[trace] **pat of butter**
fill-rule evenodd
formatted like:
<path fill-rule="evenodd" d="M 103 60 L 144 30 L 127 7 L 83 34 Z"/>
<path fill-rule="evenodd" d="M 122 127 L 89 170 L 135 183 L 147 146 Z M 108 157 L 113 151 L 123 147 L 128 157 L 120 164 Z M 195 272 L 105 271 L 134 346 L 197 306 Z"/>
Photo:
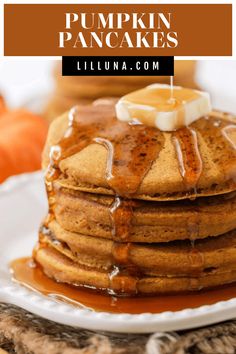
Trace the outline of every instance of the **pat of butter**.
<path fill-rule="evenodd" d="M 182 127 L 187 126 L 202 117 L 210 113 L 212 108 L 211 107 L 210 97 L 208 93 L 191 89 L 183 88 L 178 86 L 174 86 L 159 84 L 153 84 L 143 89 L 127 94 L 120 99 L 116 105 L 116 110 L 117 118 L 122 121 L 130 121 L 158 128 L 162 131 L 174 131 Z"/>

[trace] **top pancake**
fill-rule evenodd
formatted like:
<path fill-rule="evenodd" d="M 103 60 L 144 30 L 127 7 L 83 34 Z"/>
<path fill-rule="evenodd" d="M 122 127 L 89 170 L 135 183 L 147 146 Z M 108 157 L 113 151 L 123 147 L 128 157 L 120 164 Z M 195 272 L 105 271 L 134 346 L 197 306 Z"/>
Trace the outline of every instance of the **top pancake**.
<path fill-rule="evenodd" d="M 177 133 L 173 132 L 161 132 L 154 128 L 140 128 L 140 126 L 132 126 L 131 134 L 137 135 L 137 129 L 144 129 L 144 135 L 156 134 L 160 149 L 148 168 L 144 171 L 138 189 L 132 194 L 132 198 L 148 200 L 173 200 L 227 193 L 236 190 L 236 125 L 235 117 L 215 111 L 208 117 L 203 117 L 192 124 L 187 128 L 180 129 Z M 72 147 L 75 151 L 61 160 L 58 166 L 61 172 L 57 178 L 61 185 L 70 188 L 87 192 L 105 194 L 119 194 L 110 184 L 107 178 L 107 171 L 109 159 L 109 153 L 107 147 L 103 144 L 92 141 L 78 152 L 74 148 L 76 138 L 75 134 Z M 100 124 L 109 124 L 103 128 L 111 131 L 116 123 L 114 102 L 97 105 L 91 105 L 84 107 L 79 107 L 78 119 L 83 121 L 76 134 L 82 134 L 78 139 L 84 138 L 83 132 L 85 121 L 88 129 L 90 123 L 92 129 L 94 125 L 93 118 L 94 116 Z M 43 167 L 47 168 L 50 160 L 49 155 L 51 147 L 60 143 L 68 127 L 68 112 L 51 123 L 43 157 Z M 135 141 L 136 145 L 123 147 L 123 160 L 130 158 L 131 151 L 139 149 L 140 155 L 148 153 L 144 143 Z M 201 160 L 201 173 L 195 185 L 190 186 L 185 175 L 196 173 L 196 159 Z M 129 186 L 134 179 L 132 167 L 128 166 L 129 170 L 124 174 L 120 173 L 119 180 L 120 185 Z M 114 132 L 116 141 L 124 141 L 123 131 L 129 124 L 120 122 L 121 127 Z M 183 135 L 183 141 L 178 140 L 181 148 L 181 157 L 175 145 L 175 140 L 179 138 Z M 197 140 L 191 143 L 190 139 L 193 133 Z M 138 166 L 139 158 L 136 156 L 136 178 Z M 105 138 L 98 135 L 94 138 Z"/>

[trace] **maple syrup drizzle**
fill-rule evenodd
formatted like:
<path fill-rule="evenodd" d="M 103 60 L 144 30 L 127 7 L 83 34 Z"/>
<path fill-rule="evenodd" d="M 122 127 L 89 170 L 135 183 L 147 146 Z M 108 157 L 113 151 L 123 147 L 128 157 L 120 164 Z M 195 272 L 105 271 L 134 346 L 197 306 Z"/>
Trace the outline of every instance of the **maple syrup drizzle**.
<path fill-rule="evenodd" d="M 119 241 L 127 241 L 129 240 L 130 232 L 132 224 L 133 212 L 133 208 L 136 204 L 137 203 L 133 200 L 129 199 L 126 200 L 117 196 L 118 197 L 115 197 L 114 201 L 110 208 L 110 213 L 112 225 L 112 235 L 114 240 Z"/>
<path fill-rule="evenodd" d="M 202 163 L 199 151 L 197 145 L 197 136 L 195 130 L 192 128 L 186 127 L 175 132 L 173 138 L 174 143 L 182 177 L 187 188 L 194 191 L 194 193 L 191 192 L 191 200 L 197 193 L 197 184 L 202 172 Z M 225 179 L 235 179 L 236 174 L 232 176 L 228 174 L 227 169 L 228 163 L 232 164 L 233 158 L 234 158 L 236 167 L 236 150 L 234 141 L 231 139 L 229 134 L 236 129 L 236 125 L 215 117 L 209 116 L 211 117 L 204 117 L 198 122 L 193 124 L 193 128 L 197 124 L 198 131 L 209 146 L 214 140 L 221 149 L 224 154 L 224 158 L 219 159 L 219 155 L 217 158 L 217 162 L 222 161 L 222 171 L 225 171 Z M 193 273 L 194 275 L 200 269 L 204 269 L 204 256 L 195 246 L 195 239 L 197 239 L 199 234 L 199 214 L 196 206 L 195 217 L 186 224 L 186 231 L 191 242 L 192 247 L 189 253 L 190 264 L 192 265 Z M 198 284 L 197 279 L 190 282 L 190 289 L 198 289 Z"/>
<path fill-rule="evenodd" d="M 112 255 L 114 260 L 112 270 L 110 274 L 110 289 L 116 289 L 119 295 L 125 295 L 129 294 L 130 296 L 138 294 L 137 286 L 138 280 L 141 274 L 141 272 L 138 267 L 131 262 L 130 257 L 130 253 L 132 250 L 132 245 L 129 241 L 128 243 L 114 242 L 112 249 Z M 110 293 L 115 294 L 114 290 L 110 290 L 109 294 Z"/>
<path fill-rule="evenodd" d="M 230 135 L 232 134 L 230 133 L 235 133 L 236 131 L 236 125 L 232 125 L 234 124 L 230 125 L 229 125 L 223 128 L 222 131 L 223 136 L 227 139 L 234 149 L 235 151 L 236 149 L 236 143 L 235 139 L 233 140 Z"/>
<path fill-rule="evenodd" d="M 170 101 L 173 102 L 174 98 L 174 77 L 172 76 L 170 76 Z"/>
<path fill-rule="evenodd" d="M 112 269 L 109 276 L 110 284 L 110 288 L 109 293 L 114 294 L 114 289 L 118 289 L 117 291 L 121 294 L 137 294 L 137 286 L 139 271 L 136 266 L 132 264 L 129 257 L 129 253 L 132 246 L 129 241 L 131 226 L 132 228 L 133 208 L 137 202 L 131 199 L 124 199 L 117 196 L 114 201 L 110 208 L 110 213 L 112 225 L 112 234 L 114 241 L 112 250 L 113 260 L 113 264 Z"/>
<path fill-rule="evenodd" d="M 191 247 L 188 253 L 189 261 L 189 262 L 191 266 L 191 273 L 193 276 L 190 280 L 189 286 L 189 290 L 200 290 L 201 288 L 199 285 L 199 280 L 198 276 L 202 273 L 205 267 L 205 261 L 204 254 L 200 251 L 198 249 L 196 245 L 195 244 L 195 240 L 190 240 L 191 244 Z"/>
<path fill-rule="evenodd" d="M 191 199 L 196 198 L 197 194 L 197 184 L 202 172 L 202 162 L 199 150 L 198 149 L 197 134 L 193 129 L 189 127 L 185 127 L 180 129 L 173 133 L 172 139 L 176 151 L 176 155 L 178 160 L 179 165 L 179 169 L 185 185 L 187 189 L 191 195 Z M 195 246 L 194 240 L 198 238 L 199 232 L 199 215 L 197 209 L 194 215 L 188 222 L 186 226 L 186 230 L 187 236 L 190 240 L 191 244 L 191 248 L 189 252 L 189 258 L 193 273 L 194 275 L 198 270 L 199 268 L 204 269 L 204 258 L 201 252 L 199 252 Z M 196 288 L 196 281 L 194 284 L 190 283 L 190 288 Z"/>
<path fill-rule="evenodd" d="M 188 308 L 195 308 L 200 306 L 213 304 L 221 301 L 225 301 L 235 297 L 236 291 L 236 283 L 211 290 L 199 291 L 196 293 L 169 295 L 161 295 L 153 297 L 117 297 L 107 295 L 97 292 L 56 282 L 51 279 L 44 274 L 40 266 L 36 264 L 29 258 L 22 258 L 14 261 L 10 264 L 13 279 L 23 285 L 26 286 L 32 290 L 37 291 L 44 295 L 51 297 L 59 301 L 65 302 L 81 308 L 88 308 L 97 311 L 116 313 L 129 313 L 133 314 L 146 313 L 159 313 L 167 311 L 177 311 Z M 189 284 L 192 288 L 198 284 Z"/>
<path fill-rule="evenodd" d="M 107 181 L 109 185 L 115 192 L 118 195 L 125 198 L 133 196 L 137 191 L 144 177 L 161 150 L 164 143 L 164 134 L 157 129 L 140 125 L 136 126 L 118 121 L 115 116 L 114 106 L 110 105 L 98 105 L 86 107 L 74 107 L 69 114 L 69 126 L 60 142 L 51 148 L 52 153 L 48 170 L 46 174 L 46 180 L 50 182 L 55 178 L 55 171 L 59 171 L 59 164 L 61 160 L 79 152 L 90 144 L 96 143 L 104 145 L 107 149 L 108 153 L 107 166 Z"/>
<path fill-rule="evenodd" d="M 185 127 L 178 130 L 174 132 L 172 137 L 175 148 L 178 161 L 179 165 L 180 172 L 183 179 L 184 183 L 188 190 L 196 196 L 197 192 L 197 184 L 202 172 L 202 162 L 200 154 L 198 148 L 197 135 L 195 131 L 189 127 Z"/>
<path fill-rule="evenodd" d="M 145 88 L 128 94 L 121 99 L 127 106 L 127 108 L 132 119 L 135 123 L 144 124 L 147 126 L 156 126 L 156 122 L 158 113 L 163 112 L 175 112 L 176 120 L 176 126 L 178 129 L 184 127 L 186 123 L 185 122 L 186 113 L 185 108 L 186 104 L 199 98 L 199 93 L 195 90 L 178 87 L 177 88 L 173 86 L 173 82 L 174 78 L 171 75 L 170 80 L 169 90 L 167 87 L 155 87 L 155 85 L 151 85 L 151 87 Z"/>
<path fill-rule="evenodd" d="M 114 106 L 105 101 L 98 101 L 96 105 L 88 107 L 75 107 L 69 112 L 68 127 L 63 137 L 59 143 L 51 148 L 50 155 L 50 162 L 46 174 L 46 185 L 48 194 L 49 206 L 49 214 L 48 223 L 53 219 L 54 213 L 55 198 L 53 190 L 53 183 L 60 175 L 60 170 L 59 165 L 61 160 L 79 152 L 90 144 L 95 143 L 105 146 L 108 152 L 106 179 L 108 184 L 115 192 L 117 196 L 110 210 L 113 227 L 113 238 L 118 241 L 127 241 L 129 237 L 129 232 L 132 221 L 132 206 L 134 203 L 130 198 L 136 193 L 143 179 L 161 150 L 164 144 L 164 135 L 158 130 L 154 128 L 141 125 L 137 126 L 121 122 L 116 119 Z M 129 254 L 125 252 L 127 245 L 121 243 L 117 248 L 116 255 L 110 276 L 110 287 L 113 288 L 113 284 L 116 283 L 116 290 L 123 293 L 125 289 L 135 292 L 136 282 L 134 274 L 134 266 L 130 265 Z M 118 251 L 121 255 L 126 254 L 125 265 L 121 266 L 119 263 Z M 138 275 L 138 269 L 135 271 Z M 117 287 L 120 283 L 120 289 Z M 132 275 L 128 276 L 131 271 Z"/>
<path fill-rule="evenodd" d="M 219 118 L 215 116 L 213 111 L 212 115 L 205 117 L 192 125 L 194 126 L 197 123 L 197 128 L 199 133 L 208 147 L 214 144 L 217 148 L 215 154 L 216 155 L 212 157 L 212 161 L 220 166 L 220 170 L 224 173 L 224 180 L 232 180 L 236 182 L 236 157 L 235 138 L 231 140 L 230 132 L 233 133 L 236 129 L 236 124 L 231 123 L 223 118 L 232 117 L 227 114 L 222 114 L 222 117 Z M 231 166 L 235 166 L 234 170 Z"/>

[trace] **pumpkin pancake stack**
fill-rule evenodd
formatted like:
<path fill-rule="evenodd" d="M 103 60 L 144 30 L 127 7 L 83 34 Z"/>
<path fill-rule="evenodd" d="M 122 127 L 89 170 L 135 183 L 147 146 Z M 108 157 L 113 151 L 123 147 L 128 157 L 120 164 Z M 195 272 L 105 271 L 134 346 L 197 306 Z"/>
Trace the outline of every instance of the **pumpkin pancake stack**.
<path fill-rule="evenodd" d="M 54 75 L 55 89 L 47 105 L 45 114 L 50 121 L 59 115 L 63 113 L 75 105 L 89 104 L 96 99 L 103 97 L 120 97 L 130 92 L 156 82 L 157 80 L 155 76 L 61 76 L 61 62 L 54 68 Z M 196 86 L 194 79 L 196 63 L 194 61 L 184 60 L 179 61 L 175 61 L 175 84 L 192 88 Z M 160 82 L 169 84 L 170 80 L 169 77 L 163 77 L 158 77 L 158 81 Z"/>
<path fill-rule="evenodd" d="M 43 166 L 46 170 L 46 184 L 49 202 L 49 214 L 40 229 L 38 246 L 34 249 L 34 258 L 48 276 L 60 282 L 102 290 L 111 294 L 126 295 L 172 293 L 198 290 L 230 283 L 236 281 L 236 130 L 235 117 L 215 111 L 200 118 L 188 126 L 169 132 L 161 131 L 155 127 L 142 124 L 131 124 L 117 119 L 114 100 L 100 100 L 90 105 L 77 107 L 55 120 L 51 125 L 43 157 Z"/>

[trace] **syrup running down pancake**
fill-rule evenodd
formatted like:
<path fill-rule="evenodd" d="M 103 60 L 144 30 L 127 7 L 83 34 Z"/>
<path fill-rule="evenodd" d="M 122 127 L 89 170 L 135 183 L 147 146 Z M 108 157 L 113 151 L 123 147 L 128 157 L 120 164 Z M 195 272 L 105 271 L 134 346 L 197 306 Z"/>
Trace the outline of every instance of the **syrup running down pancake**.
<path fill-rule="evenodd" d="M 178 91 L 179 104 L 175 106 L 176 114 L 182 116 L 181 121 L 170 120 L 172 131 L 162 131 L 156 127 L 156 120 L 152 119 L 148 124 L 143 124 L 134 117 L 128 121 L 122 120 L 122 110 L 117 120 L 117 99 L 100 99 L 89 105 L 74 107 L 51 124 L 43 156 L 43 167 L 46 171 L 45 180 L 49 206 L 48 213 L 39 230 L 39 240 L 33 252 L 34 268 L 56 281 L 70 286 L 95 289 L 112 295 L 125 296 L 173 294 L 199 291 L 236 282 L 236 121 L 234 116 L 219 112 L 211 112 L 207 94 L 191 94 L 190 90 Z M 159 119 L 164 119 L 163 108 L 155 104 Z M 153 97 L 142 97 L 142 109 L 146 102 L 153 104 Z M 190 98 L 188 110 L 184 106 L 186 92 Z M 165 109 L 172 104 L 166 101 L 166 88 L 163 102 Z M 199 112 L 209 109 L 209 114 L 196 116 L 199 107 Z M 150 95 L 150 89 L 144 89 L 141 94 Z M 163 94 L 163 90 L 158 86 L 156 93 Z M 171 93 L 176 100 L 176 89 Z M 192 106 L 195 116 L 191 118 Z M 188 118 L 193 122 L 187 126 Z M 173 119 L 174 111 L 169 112 Z M 128 98 L 132 101 L 132 92 Z"/>
<path fill-rule="evenodd" d="M 236 183 L 235 173 L 236 169 L 236 152 L 234 143 L 236 138 L 236 131 L 235 118 L 231 115 L 215 112 L 198 120 L 189 126 L 174 132 L 162 132 L 155 128 L 118 121 L 115 116 L 114 104 L 92 106 L 80 107 L 66 114 L 62 116 L 52 123 L 44 152 L 43 167 L 47 168 L 50 163 L 48 176 L 56 171 L 60 172 L 58 177 L 49 181 L 55 181 L 68 188 L 100 194 L 117 195 L 121 197 L 148 200 L 174 200 L 202 196 L 210 196 L 235 191 Z M 179 143 L 176 149 L 176 139 Z M 61 156 L 54 157 L 53 154 Z M 70 123 L 68 128 L 68 118 Z"/>
<path fill-rule="evenodd" d="M 140 294 L 148 295 L 194 291 L 230 283 L 236 281 L 236 255 L 235 251 L 236 207 L 235 191 L 236 187 L 236 128 L 235 119 L 232 115 L 216 112 L 200 118 L 190 125 L 171 132 L 163 132 L 154 127 L 136 123 L 119 121 L 116 117 L 115 100 L 104 99 L 87 106 L 75 107 L 52 123 L 43 155 L 43 166 L 46 170 L 45 182 L 48 194 L 49 212 L 39 232 L 39 242 L 34 251 L 33 256 L 36 262 L 49 277 L 63 283 L 94 288 L 113 294 L 132 296 Z"/>
<path fill-rule="evenodd" d="M 236 228 L 236 197 L 235 193 L 228 193 L 228 194 L 209 197 L 203 197 L 192 200 L 163 201 L 155 202 L 136 200 L 132 200 L 132 210 L 129 210 L 129 232 L 126 236 L 126 241 L 151 243 L 156 242 L 166 242 L 183 239 L 197 239 L 220 235 Z M 57 182 L 54 183 L 55 205 L 54 211 L 56 220 L 65 230 L 119 241 L 119 237 L 116 237 L 117 232 L 114 232 L 112 217 L 114 212 L 114 206 L 116 199 L 114 196 L 94 194 L 63 187 Z"/>

